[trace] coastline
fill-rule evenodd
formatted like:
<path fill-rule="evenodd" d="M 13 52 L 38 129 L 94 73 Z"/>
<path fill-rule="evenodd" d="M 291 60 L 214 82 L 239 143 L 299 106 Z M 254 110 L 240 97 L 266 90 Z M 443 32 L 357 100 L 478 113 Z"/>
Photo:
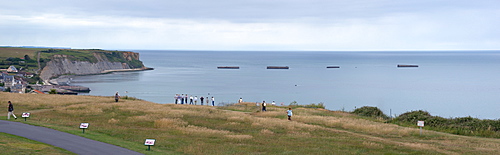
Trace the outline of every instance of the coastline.
<path fill-rule="evenodd" d="M 119 69 L 109 70 L 105 70 L 98 74 L 106 74 L 114 72 L 126 72 L 141 71 L 150 70 L 154 70 L 154 68 L 146 67 L 142 67 L 144 68 L 127 69 Z M 97 75 L 95 74 L 86 74 L 89 75 Z"/>
<path fill-rule="evenodd" d="M 109 70 L 105 70 L 99 73 L 91 74 L 72 75 L 61 75 L 55 78 L 49 79 L 46 83 L 46 84 L 51 85 L 69 85 L 71 82 L 73 76 L 81 76 L 94 75 L 107 74 L 115 72 L 130 72 L 139 71 L 154 70 L 154 68 L 146 67 L 142 67 L 144 68 L 126 69 L 119 69 Z"/>

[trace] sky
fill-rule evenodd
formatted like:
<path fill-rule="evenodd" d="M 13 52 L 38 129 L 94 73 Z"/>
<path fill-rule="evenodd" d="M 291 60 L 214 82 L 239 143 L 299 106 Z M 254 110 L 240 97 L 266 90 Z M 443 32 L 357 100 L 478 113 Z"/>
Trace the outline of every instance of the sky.
<path fill-rule="evenodd" d="M 142 0 L 97 0 L 77 1 L 55 0 L 0 0 L 0 46 L 38 46 L 111 49 L 203 50 L 212 50 L 305 51 L 309 50 L 320 51 L 415 50 L 500 50 L 500 1 L 496 0 L 316 0 Z"/>

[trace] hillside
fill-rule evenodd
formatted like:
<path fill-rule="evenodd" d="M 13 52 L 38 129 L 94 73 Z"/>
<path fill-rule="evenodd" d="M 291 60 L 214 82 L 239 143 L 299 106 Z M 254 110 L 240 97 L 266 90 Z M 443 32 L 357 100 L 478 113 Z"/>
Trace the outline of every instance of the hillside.
<path fill-rule="evenodd" d="M 45 95 L 0 93 L 0 103 L 4 104 L 11 100 L 16 107 L 15 113 L 19 115 L 23 112 L 31 112 L 32 116 L 25 123 L 48 127 L 124 147 L 147 154 L 281 154 L 500 154 L 500 139 L 483 138 L 460 136 L 424 130 L 423 135 L 419 135 L 419 131 L 416 127 L 408 128 L 367 119 L 347 113 L 321 109 L 299 108 L 294 109 L 293 121 L 286 120 L 285 107 L 268 107 L 268 112 L 258 112 L 258 108 L 252 103 L 220 107 L 166 104 L 158 104 L 131 98 L 121 100 L 117 103 L 110 97 Z M 152 151 L 148 152 L 143 144 L 146 138 L 153 138 L 157 140 L 156 145 L 152 147 Z M 81 122 L 91 123 L 89 128 L 84 135 L 78 127 Z M 0 116 L 1 120 L 7 116 Z"/>
<path fill-rule="evenodd" d="M 25 83 L 29 83 L 33 84 L 37 82 L 43 82 L 47 83 L 51 79 L 56 78 L 62 75 L 84 75 L 99 74 L 117 71 L 132 71 L 150 69 L 144 66 L 142 62 L 139 58 L 139 53 L 123 51 L 114 51 L 94 49 L 55 49 L 33 48 L 0 47 L 0 69 L 6 69 L 10 66 L 16 67 L 19 71 L 20 78 L 24 78 Z M 28 74 L 30 78 L 25 78 Z"/>

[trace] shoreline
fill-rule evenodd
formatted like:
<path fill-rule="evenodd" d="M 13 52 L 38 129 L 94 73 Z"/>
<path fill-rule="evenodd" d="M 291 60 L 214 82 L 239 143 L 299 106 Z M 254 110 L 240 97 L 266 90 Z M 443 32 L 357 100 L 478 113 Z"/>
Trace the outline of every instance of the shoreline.
<path fill-rule="evenodd" d="M 85 76 L 92 75 L 109 74 L 115 72 L 130 72 L 139 71 L 154 70 L 154 68 L 146 67 L 142 67 L 144 68 L 126 69 L 119 69 L 109 70 L 105 70 L 99 73 L 91 74 L 72 75 L 61 75 L 57 77 L 47 80 L 46 83 L 48 85 L 69 85 L 73 76 Z"/>
<path fill-rule="evenodd" d="M 114 72 L 126 72 L 141 71 L 150 70 L 154 70 L 154 68 L 146 67 L 142 67 L 144 68 L 127 69 L 119 69 L 109 70 L 105 70 L 100 73 L 97 74 L 106 74 Z M 88 75 L 97 75 L 95 74 L 85 74 Z"/>

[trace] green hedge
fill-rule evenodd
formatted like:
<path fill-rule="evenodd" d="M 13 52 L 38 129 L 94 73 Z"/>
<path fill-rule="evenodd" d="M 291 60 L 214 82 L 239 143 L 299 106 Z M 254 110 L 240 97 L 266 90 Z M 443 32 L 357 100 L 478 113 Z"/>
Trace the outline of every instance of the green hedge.
<path fill-rule="evenodd" d="M 476 118 L 471 117 L 445 118 L 437 116 L 433 116 L 425 111 L 419 110 L 405 113 L 400 115 L 394 119 L 387 122 L 389 122 L 406 126 L 416 126 L 417 121 L 425 121 L 425 128 L 432 130 L 444 132 L 461 135 L 500 138 L 500 120 L 489 120 L 487 119 L 483 120 Z"/>
<path fill-rule="evenodd" d="M 377 118 L 389 119 L 387 118 L 390 118 L 386 115 L 378 108 L 377 107 L 363 106 L 363 107 L 355 109 L 352 113 L 355 114 L 362 116 Z"/>

